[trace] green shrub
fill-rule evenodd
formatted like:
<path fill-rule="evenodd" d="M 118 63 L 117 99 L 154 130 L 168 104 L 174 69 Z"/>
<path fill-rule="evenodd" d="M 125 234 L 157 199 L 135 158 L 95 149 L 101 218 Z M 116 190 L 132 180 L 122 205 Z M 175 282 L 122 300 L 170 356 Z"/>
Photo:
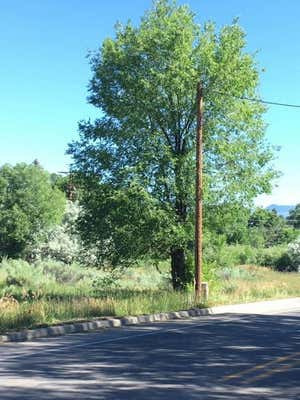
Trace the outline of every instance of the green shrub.
<path fill-rule="evenodd" d="M 87 266 L 93 266 L 97 265 L 97 258 L 93 249 L 88 249 L 84 248 L 83 244 L 76 230 L 76 222 L 80 213 L 80 205 L 76 202 L 67 201 L 62 223 L 39 231 L 32 242 L 31 246 L 28 246 L 25 257 L 32 262 L 47 260 L 61 262 L 67 264 L 78 263 Z"/>
<path fill-rule="evenodd" d="M 230 281 L 231 282 L 237 280 L 251 281 L 257 279 L 256 273 L 245 267 L 237 266 L 233 267 L 229 267 L 219 270 L 218 270 L 217 274 L 219 278 L 222 282 Z"/>
<path fill-rule="evenodd" d="M 236 265 L 255 264 L 256 262 L 256 249 L 250 246 L 244 245 L 228 245 L 224 243 L 217 246 L 206 246 L 204 253 L 204 257 L 205 261 L 209 264 L 214 264 L 221 268 L 231 267 Z"/>
<path fill-rule="evenodd" d="M 240 265 L 255 265 L 275 268 L 279 271 L 297 271 L 300 266 L 300 241 L 294 241 L 289 246 L 283 245 L 279 245 L 266 248 L 262 247 L 253 247 L 249 245 L 226 245 L 226 243 L 219 242 L 216 246 L 216 242 L 213 242 L 212 245 L 207 244 L 204 253 L 205 262 L 211 265 L 215 265 L 217 269 L 225 269 Z"/>
<path fill-rule="evenodd" d="M 57 282 L 63 284 L 73 284 L 77 283 L 86 279 L 92 279 L 95 271 L 83 268 L 76 264 L 67 265 L 61 262 L 50 260 L 45 260 L 38 263 L 43 272 L 44 276 L 49 276 Z"/>
<path fill-rule="evenodd" d="M 277 265 L 278 261 L 283 255 L 286 251 L 286 246 L 273 246 L 273 247 L 257 249 L 257 260 L 256 258 L 257 265 L 269 267 L 274 267 Z"/>
<path fill-rule="evenodd" d="M 268 267 L 271 267 L 279 271 L 284 271 L 289 272 L 296 271 L 297 269 L 293 262 L 292 258 L 288 251 L 288 247 L 284 246 L 273 246 L 273 247 L 261 249 L 258 249 L 257 254 L 257 265 Z"/>
<path fill-rule="evenodd" d="M 297 270 L 296 266 L 294 265 L 290 256 L 287 252 L 284 252 L 279 258 L 276 262 L 275 267 L 276 270 L 284 272 L 292 272 Z"/>
<path fill-rule="evenodd" d="M 290 259 L 291 263 L 291 265 L 290 266 L 292 271 L 296 271 L 300 272 L 300 238 L 299 236 L 296 240 L 288 245 L 287 254 Z"/>

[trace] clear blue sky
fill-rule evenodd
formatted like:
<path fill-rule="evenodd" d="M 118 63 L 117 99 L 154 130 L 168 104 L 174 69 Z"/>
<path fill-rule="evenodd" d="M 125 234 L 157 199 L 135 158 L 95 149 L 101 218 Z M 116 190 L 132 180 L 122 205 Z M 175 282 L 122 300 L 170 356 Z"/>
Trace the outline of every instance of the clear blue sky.
<path fill-rule="evenodd" d="M 94 117 L 99 115 L 96 109 L 86 103 L 87 85 L 91 74 L 86 56 L 88 51 L 97 49 L 105 37 L 113 36 L 115 21 L 125 22 L 130 18 L 135 24 L 151 4 L 151 0 L 0 0 L 0 47 L 1 51 L 0 72 L 1 87 L 0 96 L 0 163 L 30 162 L 37 157 L 44 167 L 51 171 L 66 170 L 70 160 L 65 154 L 68 142 L 77 137 L 77 120 Z M 238 15 L 241 24 L 248 34 L 248 51 L 258 51 L 258 61 L 267 71 L 262 75 L 260 91 L 263 99 L 300 104 L 300 0 L 187 0 L 179 2 L 189 4 L 196 14 L 199 24 L 209 19 L 221 26 L 229 23 Z M 285 205 L 300 202 L 300 109 L 288 109 L 271 106 L 265 118 L 268 124 L 267 137 L 272 144 L 282 146 L 275 166 L 284 174 L 271 196 L 259 198 L 258 204 L 280 203 Z"/>

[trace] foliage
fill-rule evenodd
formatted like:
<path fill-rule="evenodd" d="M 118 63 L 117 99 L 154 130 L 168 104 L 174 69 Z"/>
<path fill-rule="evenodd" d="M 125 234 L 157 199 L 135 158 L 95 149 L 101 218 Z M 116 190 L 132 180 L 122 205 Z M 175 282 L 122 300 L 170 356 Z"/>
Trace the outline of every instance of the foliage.
<path fill-rule="evenodd" d="M 68 232 L 63 225 L 58 225 L 53 227 L 39 233 L 39 239 L 35 241 L 35 245 L 28 253 L 28 259 L 32 260 L 36 260 L 51 259 L 56 261 L 60 261 L 64 263 L 69 264 L 76 261 L 80 253 L 81 248 L 79 238 L 75 235 L 73 235 Z"/>
<path fill-rule="evenodd" d="M 255 265 L 265 267 L 269 267 L 279 271 L 287 271 L 285 272 L 297 271 L 300 264 L 300 259 L 297 250 L 299 250 L 299 244 L 297 241 L 287 245 L 279 245 L 266 248 L 262 247 L 255 247 L 248 245 L 229 245 L 211 246 L 205 249 L 204 254 L 205 261 L 216 266 L 217 273 L 224 270 L 224 269 L 231 268 L 242 265 Z"/>
<path fill-rule="evenodd" d="M 295 208 L 289 211 L 289 214 L 287 218 L 288 223 L 294 227 L 294 228 L 299 229 L 300 229 L 300 203 L 296 205 Z"/>
<path fill-rule="evenodd" d="M 153 257 L 168 256 L 165 249 L 169 247 L 169 236 L 167 233 L 168 227 L 171 229 L 167 213 L 158 207 L 158 202 L 148 194 L 146 190 L 135 184 L 130 184 L 128 188 L 117 190 L 112 188 L 108 185 L 95 185 L 90 191 L 86 191 L 83 195 L 84 206 L 78 220 L 77 226 L 81 233 L 81 237 L 88 248 L 96 247 L 97 263 L 103 266 L 109 261 L 109 265 L 116 266 L 125 262 L 132 265 L 137 262 L 141 254 L 149 254 Z M 166 232 L 166 237 L 162 234 Z"/>
<path fill-rule="evenodd" d="M 77 202 L 68 200 L 66 203 L 66 207 L 61 224 L 50 227 L 40 231 L 36 234 L 32 243 L 26 250 L 25 254 L 25 258 L 30 261 L 51 260 L 65 263 L 66 264 L 79 263 L 86 266 L 91 265 L 95 266 L 99 264 L 94 249 L 84 247 L 83 243 L 76 230 L 76 224 L 79 217 L 81 208 Z"/>
<path fill-rule="evenodd" d="M 119 287 L 120 287 L 120 285 L 119 281 L 121 277 L 121 275 L 120 271 L 115 269 L 116 270 L 111 271 L 111 273 L 103 276 L 96 276 L 94 280 L 92 282 L 92 286 L 95 291 L 98 292 L 99 290 L 102 291 L 104 287 L 110 289 L 115 289 Z"/>
<path fill-rule="evenodd" d="M 7 256 L 15 257 L 21 254 L 32 240 L 37 232 L 60 222 L 63 212 L 65 204 L 65 198 L 62 192 L 56 188 L 52 187 L 48 173 L 37 164 L 28 165 L 24 163 L 20 163 L 13 166 L 6 164 L 0 168 L 0 257 Z"/>
<path fill-rule="evenodd" d="M 221 241 L 219 236 L 219 242 L 211 240 L 210 241 L 209 245 L 205 246 L 204 251 L 204 258 L 206 262 L 216 266 L 216 271 L 218 272 L 228 268 L 232 268 L 236 266 L 245 265 L 256 265 L 264 267 L 270 267 L 282 271 L 294 271 L 293 263 L 290 256 L 286 245 L 279 245 L 266 248 L 262 247 L 255 247 L 248 245 L 240 244 L 227 246 L 225 240 L 225 236 Z"/>
<path fill-rule="evenodd" d="M 251 281 L 256 279 L 257 278 L 257 274 L 251 269 L 243 267 L 231 266 L 232 267 L 228 267 L 218 270 L 218 274 L 219 278 L 223 281 L 231 281 L 236 280 Z"/>
<path fill-rule="evenodd" d="M 264 246 L 269 247 L 280 244 L 287 243 L 294 239 L 297 234 L 294 229 L 291 229 L 287 224 L 285 219 L 276 212 L 276 210 L 269 210 L 261 208 L 256 208 L 250 217 L 248 222 L 249 232 L 249 242 L 253 245 L 257 247 Z M 253 235 L 254 240 L 250 239 Z"/>
<path fill-rule="evenodd" d="M 274 247 L 256 249 L 256 262 L 255 264 L 266 267 L 271 267 L 281 271 L 288 270 L 291 264 L 291 260 L 287 256 L 287 246 L 285 245 L 272 246 Z"/>
<path fill-rule="evenodd" d="M 177 6 L 174 1 L 160 0 L 142 19 L 139 26 L 135 27 L 130 23 L 117 26 L 115 38 L 105 40 L 99 52 L 90 57 L 93 74 L 89 89 L 89 101 L 103 113 L 103 117 L 94 122 L 82 121 L 79 125 L 80 139 L 70 145 L 69 152 L 74 158 L 73 170 L 77 172 L 86 193 L 83 200 L 87 220 L 81 219 L 79 226 L 84 239 L 105 250 L 105 256 L 114 262 L 155 252 L 163 258 L 166 253 L 171 254 L 173 284 L 176 289 L 184 287 L 187 275 L 186 250 L 193 247 L 194 173 L 196 113 L 195 91 L 197 82 L 202 81 L 205 98 L 205 192 L 205 203 L 213 216 L 215 207 L 225 204 L 249 204 L 255 196 L 270 189 L 270 181 L 275 175 L 269 163 L 273 156 L 270 148 L 264 139 L 265 127 L 262 117 L 265 110 L 262 104 L 239 99 L 244 96 L 257 97 L 258 69 L 255 59 L 245 51 L 245 34 L 236 22 L 217 31 L 213 23 L 206 24 L 200 29 L 191 10 L 186 6 Z M 110 205 L 116 202 L 123 203 L 116 208 Z M 125 250 L 120 249 L 120 243 L 124 243 Z M 109 225 L 110 238 L 106 233 Z"/>
<path fill-rule="evenodd" d="M 52 261 L 47 261 L 31 264 L 23 260 L 3 260 L 0 265 L 0 296 L 11 295 L 15 298 L 21 301 L 26 299 L 41 298 L 45 297 L 50 298 L 70 296 L 83 295 L 89 291 L 89 286 L 94 278 L 96 272 L 83 269 L 77 265 L 66 266 L 65 264 Z"/>
<path fill-rule="evenodd" d="M 65 211 L 62 219 L 62 223 L 37 232 L 31 246 L 28 247 L 26 253 L 26 258 L 29 260 L 34 261 L 46 259 L 50 259 L 70 264 L 77 260 L 82 250 L 80 239 L 74 231 L 74 226 L 79 214 L 79 206 L 75 203 L 67 201 Z"/>
<path fill-rule="evenodd" d="M 66 197 L 67 196 L 68 178 L 68 176 L 62 176 L 61 174 L 55 173 L 51 173 L 50 176 L 51 184 L 55 187 L 56 187 L 60 190 L 65 193 Z"/>
<path fill-rule="evenodd" d="M 288 247 L 287 253 L 291 261 L 291 267 L 293 267 L 289 270 L 294 270 L 300 272 L 300 237 L 298 237 L 295 241 L 289 244 Z"/>
<path fill-rule="evenodd" d="M 21 301 L 28 297 L 29 292 L 34 294 L 35 298 L 58 299 L 69 297 L 85 297 L 83 296 L 95 297 L 99 296 L 101 291 L 110 289 L 114 286 L 125 290 L 138 290 L 145 289 L 149 290 L 170 288 L 169 282 L 166 278 L 168 271 L 167 266 L 163 264 L 157 269 L 151 261 L 146 264 L 141 264 L 133 268 L 129 268 L 125 270 L 107 270 L 84 267 L 78 264 L 72 264 L 68 265 L 64 263 L 51 260 L 38 261 L 34 263 L 29 263 L 20 259 L 4 259 L 0 264 L 0 297 L 10 295 Z"/>
<path fill-rule="evenodd" d="M 79 199 L 80 195 L 80 191 L 78 187 L 75 185 L 73 177 L 71 173 L 66 174 L 68 175 L 61 176 L 61 175 L 56 173 L 52 173 L 50 176 L 51 181 L 54 187 L 56 187 L 65 193 L 67 199 L 74 202 Z"/>
<path fill-rule="evenodd" d="M 238 265 L 250 264 L 254 264 L 257 262 L 256 253 L 256 249 L 251 246 L 242 244 L 231 245 L 227 245 L 225 235 L 205 234 L 204 249 L 204 259 L 206 263 L 213 264 L 218 268 L 216 269 L 221 269 Z"/>
<path fill-rule="evenodd" d="M 226 203 L 221 205 L 206 205 L 204 211 L 204 222 L 205 230 L 220 236 L 225 239 L 227 244 L 248 243 L 249 241 L 248 221 L 250 217 L 251 212 L 249 208 L 237 203 Z"/>

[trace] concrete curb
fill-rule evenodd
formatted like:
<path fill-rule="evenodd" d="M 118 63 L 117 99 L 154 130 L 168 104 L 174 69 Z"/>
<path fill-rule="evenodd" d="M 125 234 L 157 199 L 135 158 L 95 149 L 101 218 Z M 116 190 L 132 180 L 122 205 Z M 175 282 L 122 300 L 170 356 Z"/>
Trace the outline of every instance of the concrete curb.
<path fill-rule="evenodd" d="M 300 310 L 300 298 L 269 301 L 242 304 L 221 306 L 201 309 L 197 308 L 186 310 L 135 316 L 129 316 L 121 318 L 107 318 L 103 319 L 57 325 L 48 327 L 29 330 L 25 330 L 17 332 L 10 332 L 0 336 L 0 343 L 8 342 L 27 341 L 35 339 L 57 336 L 73 333 L 78 333 L 94 331 L 100 329 L 136 325 L 146 323 L 166 321 L 218 314 L 232 313 L 251 314 L 260 314 L 276 312 L 276 313 L 294 310 Z"/>
<path fill-rule="evenodd" d="M 10 332 L 0 336 L 0 343 L 7 342 L 26 341 L 34 339 L 57 336 L 59 336 L 71 333 L 77 333 L 88 332 L 100 329 L 106 328 L 119 327 L 139 324 L 172 320 L 177 319 L 181 319 L 206 315 L 210 314 L 210 309 L 204 308 L 206 309 L 193 309 L 181 311 L 162 313 L 134 316 L 128 316 L 121 318 L 110 318 L 64 324 L 29 330 L 25 330 L 17 332 Z"/>

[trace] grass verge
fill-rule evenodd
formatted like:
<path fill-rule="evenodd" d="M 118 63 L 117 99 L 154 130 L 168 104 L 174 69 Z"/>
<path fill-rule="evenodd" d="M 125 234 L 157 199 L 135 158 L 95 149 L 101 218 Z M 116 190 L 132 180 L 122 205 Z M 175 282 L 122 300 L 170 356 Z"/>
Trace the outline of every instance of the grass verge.
<path fill-rule="evenodd" d="M 149 269 L 133 271 L 123 278 L 123 284 L 113 289 L 92 289 L 92 278 L 87 277 L 90 272 L 86 271 L 84 276 L 79 276 L 77 282 L 74 281 L 74 274 L 70 274 L 73 281 L 68 283 L 67 278 L 59 284 L 50 273 L 50 269 L 48 265 L 48 275 L 44 283 L 40 280 L 38 286 L 36 280 L 31 282 L 27 273 L 22 277 L 16 278 L 11 269 L 5 274 L 5 269 L 2 270 L 2 298 L 0 302 L 0 333 L 12 330 L 45 326 L 65 322 L 110 316 L 119 316 L 145 314 L 180 310 L 200 306 L 211 306 L 300 296 L 300 274 L 276 272 L 268 268 L 249 266 L 226 268 L 217 272 L 217 281 L 212 283 L 208 304 L 195 304 L 192 291 L 184 293 L 171 291 L 166 285 L 162 289 L 162 283 L 154 270 L 152 271 L 158 289 L 150 288 Z M 14 285 L 4 288 L 4 283 L 23 280 L 23 287 Z M 36 273 L 42 274 L 46 272 L 37 270 Z M 25 286 L 26 279 L 29 286 Z M 55 266 L 55 271 L 60 267 Z M 147 274 L 147 279 L 142 275 Z"/>
<path fill-rule="evenodd" d="M 40 300 L 18 303 L 7 304 L 4 309 L 0 310 L 0 332 L 5 332 L 9 330 L 47 326 L 53 324 L 106 316 L 119 316 L 147 314 L 188 309 L 195 306 L 192 293 L 180 293 L 164 290 L 156 290 L 151 291 L 147 290 L 140 291 L 132 290 L 119 290 L 103 292 L 99 298 L 87 298 L 85 297 L 73 299 L 73 298 L 57 300 Z M 6 302 L 9 303 L 9 297 Z"/>

